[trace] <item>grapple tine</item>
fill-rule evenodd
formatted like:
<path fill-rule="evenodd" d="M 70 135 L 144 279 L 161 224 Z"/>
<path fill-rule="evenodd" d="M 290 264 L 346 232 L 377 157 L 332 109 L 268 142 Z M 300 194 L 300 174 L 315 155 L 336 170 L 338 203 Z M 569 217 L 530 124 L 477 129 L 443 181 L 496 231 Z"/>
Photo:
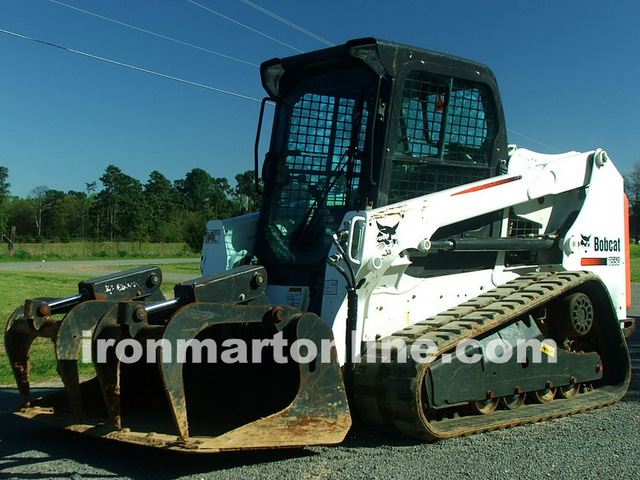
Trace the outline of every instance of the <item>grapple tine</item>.
<path fill-rule="evenodd" d="M 183 366 L 172 359 L 172 363 L 159 363 L 160 371 L 163 383 L 170 405 L 173 420 L 181 440 L 187 440 L 189 436 L 189 430 L 186 406 L 183 375 Z M 177 334 L 182 334 L 180 325 L 179 327 L 171 330 L 168 329 L 164 331 L 163 339 L 167 338 L 167 331 L 170 335 Z M 160 347 L 159 356 L 164 353 L 163 347 Z"/>
<path fill-rule="evenodd" d="M 122 302 L 103 316 L 95 330 L 92 342 L 94 364 L 108 411 L 115 428 L 122 429 L 120 382 L 120 361 L 116 356 L 112 347 L 103 359 L 98 359 L 96 349 L 99 342 L 109 341 L 116 344 L 124 339 L 166 338 L 166 325 L 172 313 L 182 304 L 200 304 L 201 299 L 220 298 L 226 302 L 245 302 L 266 300 L 264 294 L 266 275 L 263 267 L 246 266 L 235 269 L 230 275 L 218 274 L 193 280 L 176 285 L 175 298 L 157 303 L 136 304 L 129 302 Z M 188 430 L 181 363 L 172 367 L 161 360 L 165 354 L 161 346 L 158 350 L 160 370 L 171 405 L 174 422 L 182 439 L 188 439 Z M 243 310 L 245 317 L 235 323 L 261 322 Z M 185 339 L 191 339 L 188 332 L 177 328 L 176 339 L 184 334 Z M 170 370 L 170 376 L 164 375 L 163 366 Z M 203 324 L 202 318 L 195 323 Z M 170 338 L 174 329 L 169 330 Z M 213 324 L 220 323 L 213 320 Z"/>
<path fill-rule="evenodd" d="M 77 360 L 83 331 L 92 329 L 104 313 L 115 301 L 130 300 L 143 300 L 160 301 L 165 299 L 159 288 L 163 277 L 158 266 L 145 266 L 84 281 L 78 284 L 79 294 L 64 298 L 38 298 L 26 300 L 24 304 L 14 311 L 7 324 L 5 332 L 5 346 L 21 397 L 22 408 L 26 408 L 30 405 L 29 360 L 29 350 L 36 337 L 50 338 L 54 341 L 57 361 L 57 370 L 64 384 L 70 408 L 77 419 L 81 418 L 82 407 L 78 373 Z M 65 315 L 64 318 L 54 318 L 53 315 Z"/>
<path fill-rule="evenodd" d="M 12 318 L 7 326 L 4 338 L 5 344 L 5 348 L 20 394 L 22 408 L 28 408 L 30 404 L 29 359 L 29 351 L 35 336 L 22 333 L 13 328 Z"/>
<path fill-rule="evenodd" d="M 106 405 L 109 416 L 113 424 L 116 429 L 122 429 L 122 424 L 120 402 L 120 362 L 115 353 L 114 349 L 109 349 L 104 352 L 97 351 L 100 340 L 117 342 L 125 338 L 118 323 L 118 304 L 114 304 L 102 318 L 96 327 L 92 339 L 92 356 L 96 373 Z"/>
<path fill-rule="evenodd" d="M 114 302 L 90 300 L 76 306 L 65 316 L 60 325 L 55 341 L 56 356 L 58 364 L 57 370 L 63 382 L 71 411 L 77 420 L 82 420 L 82 404 L 78 371 L 78 359 L 85 332 L 90 332 L 97 325 L 101 318 L 110 307 L 115 306 Z"/>
<path fill-rule="evenodd" d="M 70 409 L 75 419 L 81 422 L 82 418 L 82 405 L 77 360 L 62 360 L 58 359 L 57 364 L 57 371 L 64 385 L 65 392 Z"/>
<path fill-rule="evenodd" d="M 30 301 L 18 307 L 12 314 L 7 323 L 4 336 L 5 348 L 20 394 L 22 408 L 28 408 L 30 404 L 30 386 L 29 373 L 30 369 L 29 352 L 32 344 L 36 337 L 45 337 L 52 338 L 55 334 L 55 325 L 52 321 L 36 320 L 32 311 L 35 304 L 41 305 L 51 298 L 39 298 Z"/>

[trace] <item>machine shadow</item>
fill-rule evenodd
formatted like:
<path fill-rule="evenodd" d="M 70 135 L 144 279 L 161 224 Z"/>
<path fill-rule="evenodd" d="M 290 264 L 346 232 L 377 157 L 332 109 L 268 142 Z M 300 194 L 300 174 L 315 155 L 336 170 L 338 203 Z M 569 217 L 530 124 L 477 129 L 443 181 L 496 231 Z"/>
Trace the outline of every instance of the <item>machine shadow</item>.
<path fill-rule="evenodd" d="M 150 478 L 164 480 L 257 464 L 268 463 L 315 455 L 312 451 L 303 448 L 236 452 L 226 452 L 215 454 L 193 454 L 141 447 L 77 434 L 35 421 L 29 421 L 11 414 L 12 410 L 19 405 L 19 395 L 15 389 L 0 389 L 0 458 L 1 465 L 0 478 L 10 478 L 11 474 L 5 472 L 26 466 L 25 470 L 39 473 L 20 473 L 18 477 L 23 479 L 54 478 L 68 478 L 77 473 L 77 464 L 90 466 L 105 473 L 99 475 L 83 474 L 83 478 L 94 476 L 118 476 L 140 479 Z M 56 473 L 51 473 L 49 467 L 37 468 L 38 463 L 61 461 L 61 466 L 55 466 Z"/>
<path fill-rule="evenodd" d="M 105 471 L 100 477 L 113 475 L 138 479 L 148 479 L 169 480 L 190 475 L 194 475 L 260 464 L 273 463 L 298 458 L 315 456 L 332 447 L 322 447 L 318 452 L 308 448 L 295 448 L 218 453 L 214 454 L 195 454 L 148 448 L 77 434 L 35 421 L 31 421 L 12 415 L 11 411 L 19 406 L 19 396 L 16 389 L 0 389 L 0 460 L 2 468 L 0 478 L 8 478 L 12 476 L 9 472 L 20 470 L 19 477 L 23 479 L 68 478 L 77 473 L 76 465 L 90 465 L 93 469 Z M 411 446 L 421 442 L 400 435 L 378 431 L 356 424 L 340 447 L 351 448 L 389 446 Z M 34 395 L 49 393 L 52 389 L 34 389 Z M 43 464 L 57 461 L 61 463 L 53 469 Z M 91 474 L 83 474 L 83 478 L 91 478 Z M 40 473 L 21 473 L 26 470 Z"/>

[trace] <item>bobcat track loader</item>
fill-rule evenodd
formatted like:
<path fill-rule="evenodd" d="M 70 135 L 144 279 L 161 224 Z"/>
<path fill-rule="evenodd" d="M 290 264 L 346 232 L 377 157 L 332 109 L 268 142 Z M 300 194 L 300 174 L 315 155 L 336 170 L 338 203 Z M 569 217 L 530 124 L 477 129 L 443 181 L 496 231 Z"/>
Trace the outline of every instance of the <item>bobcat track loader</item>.
<path fill-rule="evenodd" d="M 610 404 L 624 396 L 630 381 L 630 360 L 625 338 L 636 326 L 626 317 L 630 299 L 627 210 L 622 178 L 603 150 L 546 155 L 508 145 L 499 91 L 492 72 L 482 64 L 422 49 L 369 38 L 318 51 L 262 63 L 261 79 L 268 96 L 263 102 L 259 126 L 268 103 L 275 103 L 270 144 L 262 167 L 261 212 L 208 223 L 202 251 L 202 277 L 176 286 L 173 299 L 165 299 L 158 289 L 163 276 L 156 266 L 80 282 L 78 295 L 63 299 L 31 299 L 15 311 L 8 323 L 4 340 L 23 400 L 18 415 L 53 423 L 70 430 L 152 447 L 201 452 L 330 444 L 342 442 L 354 419 L 425 440 L 443 439 L 562 416 Z M 29 390 L 29 345 L 38 335 L 53 339 L 64 390 L 32 401 Z M 78 378 L 77 361 L 93 361 L 97 377 L 82 383 Z"/>

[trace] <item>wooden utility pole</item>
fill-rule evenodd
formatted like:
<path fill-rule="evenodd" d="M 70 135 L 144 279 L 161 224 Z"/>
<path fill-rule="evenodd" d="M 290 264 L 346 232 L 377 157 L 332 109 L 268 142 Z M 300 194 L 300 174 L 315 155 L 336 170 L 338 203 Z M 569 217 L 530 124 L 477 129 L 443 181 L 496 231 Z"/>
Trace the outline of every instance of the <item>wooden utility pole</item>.
<path fill-rule="evenodd" d="M 8 243 L 8 248 L 9 254 L 13 254 L 14 248 L 14 241 L 16 229 L 15 225 L 10 228 L 10 236 L 4 235 Z"/>

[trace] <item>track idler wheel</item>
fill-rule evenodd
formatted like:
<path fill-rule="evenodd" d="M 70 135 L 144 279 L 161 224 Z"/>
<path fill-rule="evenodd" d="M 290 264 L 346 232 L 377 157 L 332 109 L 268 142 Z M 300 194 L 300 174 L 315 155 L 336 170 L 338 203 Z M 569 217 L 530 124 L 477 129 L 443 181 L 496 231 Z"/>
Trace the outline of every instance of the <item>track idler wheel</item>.
<path fill-rule="evenodd" d="M 560 334 L 565 337 L 572 338 L 581 337 L 590 332 L 594 322 L 594 308 L 590 298 L 585 293 L 575 293 L 564 298 L 558 303 L 552 315 L 556 323 Z"/>

